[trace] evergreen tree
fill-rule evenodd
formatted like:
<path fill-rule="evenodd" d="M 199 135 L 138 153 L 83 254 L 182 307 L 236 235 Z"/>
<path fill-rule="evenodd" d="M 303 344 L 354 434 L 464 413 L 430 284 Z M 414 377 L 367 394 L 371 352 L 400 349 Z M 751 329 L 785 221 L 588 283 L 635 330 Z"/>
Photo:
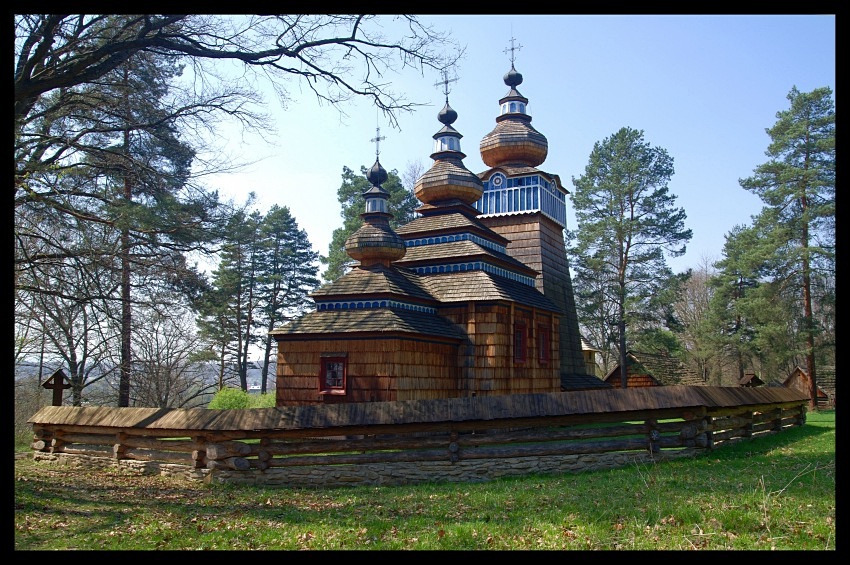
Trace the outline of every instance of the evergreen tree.
<path fill-rule="evenodd" d="M 446 35 L 420 23 L 415 16 L 400 16 L 409 24 L 402 35 L 394 38 L 382 34 L 382 17 L 365 15 L 154 15 L 16 14 L 14 20 L 15 285 L 16 295 L 30 304 L 34 294 L 57 296 L 70 290 L 87 293 L 62 297 L 73 302 L 87 301 L 104 312 L 119 304 L 120 338 L 110 349 L 122 352 L 118 406 L 129 404 L 133 309 L 137 304 L 168 311 L 168 304 L 156 304 L 144 294 L 155 286 L 172 286 L 197 298 L 204 281 L 186 259 L 191 252 L 211 252 L 209 237 L 219 232 L 217 195 L 192 184 L 204 174 L 233 170 L 224 154 L 212 160 L 195 159 L 195 150 L 216 149 L 191 145 L 186 140 L 211 142 L 202 132 L 214 133 L 217 118 L 233 119 L 245 128 L 268 131 L 263 115 L 256 111 L 262 101 L 255 90 L 217 76 L 215 63 L 226 59 L 242 65 L 246 73 L 270 79 L 283 103 L 289 99 L 285 84 L 304 79 L 320 101 L 338 107 L 351 97 L 366 96 L 397 126 L 397 115 L 417 106 L 391 90 L 391 83 L 373 78 L 411 66 L 421 70 L 445 68 L 444 47 L 454 51 L 447 63 L 451 65 L 461 53 Z M 63 239 L 41 240 L 47 222 L 84 234 L 71 242 L 84 241 L 86 232 L 103 231 L 114 237 L 110 244 L 80 250 Z M 119 288 L 99 288 L 95 273 L 108 266 L 119 278 Z M 192 74 L 178 80 L 183 64 L 191 64 Z M 28 343 L 45 341 L 30 333 Z M 75 285 L 82 278 L 97 284 Z M 400 59 L 387 56 L 393 53 L 405 55 Z"/>
<path fill-rule="evenodd" d="M 745 298 L 758 284 L 763 275 L 760 270 L 765 260 L 764 240 L 754 227 L 737 226 L 727 234 L 723 250 L 723 258 L 714 264 L 718 271 L 708 282 L 714 290 L 710 305 L 710 314 L 706 324 L 715 331 L 708 334 L 715 336 L 714 343 L 735 361 L 738 380 L 742 379 L 747 368 L 754 368 L 754 361 L 759 355 L 758 349 L 755 343 L 758 330 L 758 321 L 750 318 Z"/>
<path fill-rule="evenodd" d="M 242 390 L 248 391 L 247 375 L 250 347 L 259 344 L 256 316 L 260 301 L 258 276 L 262 259 L 260 227 L 262 216 L 258 211 L 248 212 L 244 210 L 234 215 L 229 225 L 217 268 L 213 272 L 211 296 L 219 301 L 215 303 L 209 298 L 203 302 L 207 308 L 201 312 L 205 317 L 205 328 L 217 318 L 231 318 L 231 322 L 226 325 L 231 331 L 222 334 L 218 328 L 204 335 L 209 338 L 218 338 L 223 347 L 223 353 L 235 364 Z"/>
<path fill-rule="evenodd" d="M 266 393 L 273 337 L 267 334 L 281 323 L 299 317 L 312 303 L 309 294 L 319 285 L 318 274 L 318 253 L 313 251 L 306 232 L 298 226 L 288 207 L 274 205 L 259 224 L 262 242 L 260 269 L 258 276 L 259 315 L 257 319 L 264 324 L 266 332 L 262 339 L 263 343 L 261 393 Z"/>
<path fill-rule="evenodd" d="M 219 382 L 223 385 L 229 368 L 234 367 L 242 389 L 247 391 L 247 371 L 251 348 L 260 346 L 262 353 L 262 392 L 266 392 L 271 353 L 272 339 L 268 334 L 274 327 L 301 314 L 312 304 L 308 294 L 318 286 L 317 271 L 317 254 L 313 250 L 305 231 L 301 229 L 287 207 L 273 206 L 266 215 L 247 209 L 253 200 L 249 199 L 248 203 L 233 219 L 227 231 L 218 266 L 213 272 L 211 287 L 198 303 L 198 322 L 202 335 L 208 344 L 215 349 L 219 364 Z"/>
<path fill-rule="evenodd" d="M 644 139 L 643 132 L 626 127 L 594 146 L 583 176 L 573 179 L 575 190 L 571 197 L 576 215 L 577 229 L 568 234 L 572 255 L 579 258 L 575 265 L 581 282 L 596 278 L 602 285 L 598 291 L 602 299 L 613 302 L 616 308 L 614 321 L 617 325 L 622 387 L 626 387 L 626 334 L 627 316 L 647 314 L 649 302 L 672 276 L 665 259 L 665 252 L 674 257 L 684 254 L 686 242 L 691 239 L 691 230 L 684 228 L 685 211 L 675 207 L 675 195 L 670 193 L 667 185 L 674 171 L 673 160 L 664 149 L 650 146 Z"/>
<path fill-rule="evenodd" d="M 342 176 L 343 181 L 338 190 L 338 200 L 341 205 L 342 226 L 334 230 L 327 256 L 320 257 L 321 263 L 327 266 L 321 277 L 328 283 L 345 274 L 351 260 L 344 248 L 345 241 L 364 224 L 360 216 L 365 210 L 365 201 L 362 195 L 371 186 L 366 177 L 367 171 L 366 166 L 361 166 L 361 174 L 357 175 L 348 167 L 344 165 Z M 405 224 L 413 219 L 415 210 L 419 204 L 412 191 L 412 187 L 405 188 L 396 170 L 388 171 L 388 179 L 381 185 L 390 195 L 388 202 L 388 211 L 394 215 L 389 224 L 394 228 Z"/>
<path fill-rule="evenodd" d="M 765 205 L 757 221 L 766 227 L 761 231 L 773 250 L 772 261 L 777 264 L 770 274 L 771 281 L 783 288 L 794 287 L 797 297 L 800 332 L 803 338 L 805 362 L 810 380 L 810 407 L 815 408 L 817 395 L 816 344 L 823 327 L 814 316 L 812 290 L 812 276 L 829 278 L 834 277 L 835 224 L 835 112 L 832 90 L 828 87 L 818 88 L 808 93 L 802 93 L 794 86 L 786 97 L 790 103 L 790 109 L 777 112 L 777 121 L 767 132 L 771 139 L 766 154 L 770 160 L 755 168 L 752 176 L 740 180 L 741 186 L 759 196 Z"/>

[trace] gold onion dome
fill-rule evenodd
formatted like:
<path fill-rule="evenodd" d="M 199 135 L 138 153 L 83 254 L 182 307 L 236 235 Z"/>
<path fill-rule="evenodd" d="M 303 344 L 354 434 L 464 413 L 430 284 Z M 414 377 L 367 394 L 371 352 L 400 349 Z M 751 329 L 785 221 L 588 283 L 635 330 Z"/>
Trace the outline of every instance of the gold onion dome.
<path fill-rule="evenodd" d="M 480 152 L 483 162 L 490 167 L 505 165 L 515 165 L 535 167 L 544 162 L 548 153 L 548 142 L 545 136 L 540 133 L 530 124 L 532 117 L 525 112 L 529 100 L 521 95 L 516 88 L 523 80 L 521 73 L 517 72 L 512 64 L 510 71 L 504 75 L 503 80 L 510 88 L 508 94 L 499 101 L 501 110 L 500 114 L 496 119 L 497 125 L 492 131 L 482 138 L 480 145 Z"/>
<path fill-rule="evenodd" d="M 345 241 L 345 249 L 348 255 L 354 259 L 360 261 L 360 266 L 366 266 L 377 263 L 388 265 L 393 261 L 402 258 L 406 252 L 404 240 L 389 226 L 389 219 L 393 216 L 388 211 L 387 204 L 390 194 L 380 186 L 389 176 L 377 159 L 367 175 L 367 179 L 371 182 L 371 187 L 363 193 L 365 201 L 365 211 L 361 214 L 364 224 Z"/>
<path fill-rule="evenodd" d="M 435 140 L 434 151 L 430 156 L 434 161 L 433 166 L 417 180 L 414 187 L 414 194 L 423 203 L 432 204 L 443 201 L 457 200 L 470 205 L 480 199 L 483 192 L 483 184 L 479 178 L 465 167 L 462 161 L 466 156 L 460 149 L 460 140 L 463 136 L 450 125 L 457 119 L 457 112 L 450 107 L 447 98 L 445 105 L 438 115 L 438 120 L 445 126 L 431 137 Z"/>

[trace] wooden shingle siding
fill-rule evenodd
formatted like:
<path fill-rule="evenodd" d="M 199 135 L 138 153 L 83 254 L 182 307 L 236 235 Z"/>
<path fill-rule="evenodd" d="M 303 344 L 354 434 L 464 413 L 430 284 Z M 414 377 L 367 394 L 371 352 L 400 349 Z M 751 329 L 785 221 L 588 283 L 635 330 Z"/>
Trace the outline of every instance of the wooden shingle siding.
<path fill-rule="evenodd" d="M 585 367 L 567 257 L 564 249 L 563 228 L 538 211 L 532 213 L 485 217 L 480 220 L 489 228 L 510 240 L 507 249 L 508 254 L 540 273 L 535 282 L 535 288 L 553 303 L 558 313 L 562 315 L 556 332 L 551 335 L 557 336 L 558 360 L 553 360 L 562 375 L 559 387 L 568 382 L 573 375 L 585 375 Z M 552 176 L 529 167 L 522 170 L 528 173 L 541 174 L 548 178 Z"/>
<path fill-rule="evenodd" d="M 375 337 L 369 340 L 302 340 L 280 341 L 278 347 L 278 376 L 276 394 L 277 405 L 386 401 L 411 398 L 411 390 L 419 390 L 424 384 L 426 389 L 433 389 L 432 398 L 456 396 L 459 384 L 457 362 L 457 345 L 408 339 Z M 319 395 L 319 369 L 321 352 L 338 351 L 347 353 L 347 387 L 345 395 Z M 306 362 L 294 363 L 292 359 Z"/>

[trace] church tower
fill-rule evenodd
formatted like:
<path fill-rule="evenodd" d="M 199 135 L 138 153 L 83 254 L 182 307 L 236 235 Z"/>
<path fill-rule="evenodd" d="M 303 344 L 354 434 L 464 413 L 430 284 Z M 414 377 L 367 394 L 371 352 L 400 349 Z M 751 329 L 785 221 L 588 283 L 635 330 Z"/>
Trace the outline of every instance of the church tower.
<path fill-rule="evenodd" d="M 539 272 L 534 285 L 563 312 L 560 326 L 560 368 L 562 385 L 567 385 L 573 377 L 585 375 L 581 343 L 563 233 L 566 226 L 566 191 L 557 175 L 536 168 L 545 161 L 548 151 L 548 139 L 531 125 L 532 119 L 527 110 L 528 100 L 517 89 L 524 79 L 514 66 L 514 52 L 521 48 L 511 39 L 510 55 L 512 68 L 502 77 L 510 91 L 499 101 L 500 109 L 495 128 L 481 139 L 480 154 L 488 169 L 478 175 L 484 185 L 484 194 L 474 205 L 480 213 L 477 220 L 508 240 L 507 254 Z"/>

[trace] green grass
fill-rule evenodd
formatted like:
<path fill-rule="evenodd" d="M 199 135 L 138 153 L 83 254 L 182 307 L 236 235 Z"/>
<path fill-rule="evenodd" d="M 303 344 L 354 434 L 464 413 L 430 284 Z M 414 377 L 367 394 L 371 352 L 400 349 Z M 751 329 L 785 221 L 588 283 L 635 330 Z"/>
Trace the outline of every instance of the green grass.
<path fill-rule="evenodd" d="M 724 446 L 696 458 L 603 471 L 505 479 L 486 483 L 452 483 L 397 487 L 362 487 L 319 489 L 198 484 L 159 477 L 137 477 L 114 471 L 95 472 L 21 460 L 15 462 L 15 549 L 20 550 L 469 550 L 835 550 L 835 411 L 809 413 L 806 425 L 777 434 Z"/>

